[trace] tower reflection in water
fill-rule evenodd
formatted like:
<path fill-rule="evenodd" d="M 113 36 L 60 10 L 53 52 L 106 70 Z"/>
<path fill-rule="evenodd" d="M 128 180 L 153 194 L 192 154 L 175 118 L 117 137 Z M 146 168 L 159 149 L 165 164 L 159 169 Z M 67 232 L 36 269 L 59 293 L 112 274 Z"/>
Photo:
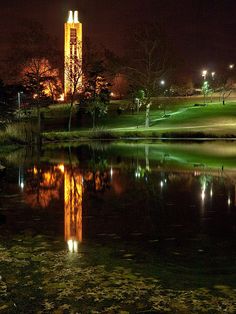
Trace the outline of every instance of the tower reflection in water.
<path fill-rule="evenodd" d="M 198 169 L 194 168 L 184 169 L 168 168 L 159 163 L 156 167 L 149 165 L 148 150 L 146 150 L 146 164 L 137 161 L 137 165 L 130 161 L 131 167 L 124 170 L 117 169 L 113 162 L 113 168 L 106 163 L 90 164 L 87 169 L 70 165 L 56 164 L 58 165 L 46 164 L 36 166 L 27 170 L 24 187 L 21 186 L 23 176 L 20 168 L 19 173 L 19 185 L 28 205 L 33 208 L 40 208 L 55 211 L 55 206 L 60 208 L 61 227 L 63 227 L 63 215 L 62 208 L 64 207 L 64 237 L 70 252 L 77 252 L 80 244 L 83 240 L 83 230 L 84 238 L 96 236 L 96 234 L 111 233 L 117 228 L 112 224 L 104 224 L 104 215 L 109 218 L 111 214 L 116 213 L 116 205 L 113 212 L 109 205 L 122 202 L 129 212 L 136 209 L 129 204 L 136 204 L 139 208 L 139 203 L 143 201 L 138 195 L 133 200 L 133 188 L 134 184 L 145 192 L 148 200 L 159 210 L 161 205 L 168 209 L 169 204 L 176 208 L 176 215 L 182 206 L 184 196 L 186 206 L 194 207 L 202 219 L 201 221 L 216 221 L 218 212 L 222 214 L 225 207 L 230 214 L 234 200 L 236 201 L 235 175 L 233 171 L 224 176 L 216 170 Z M 93 220 L 83 229 L 83 206 L 84 202 L 84 209 L 85 217 L 88 212 L 96 215 L 96 228 L 91 227 Z M 97 218 L 100 218 L 99 204 L 97 195 L 108 202 L 103 206 L 102 222 L 98 223 Z M 129 225 L 132 229 L 134 219 L 132 218 Z M 191 200 L 187 192 L 193 191 Z M 117 219 L 126 217 L 121 214 Z M 143 232 L 149 232 L 149 226 Z M 160 187 L 160 194 L 155 187 Z M 122 233 L 118 228 L 117 234 Z M 127 206 L 124 200 L 128 200 Z M 86 219 L 84 223 L 88 223 Z"/>
<path fill-rule="evenodd" d="M 73 172 L 72 170 L 65 170 L 64 175 L 64 225 L 65 241 L 67 242 L 69 251 L 72 252 L 78 252 L 78 246 L 82 241 L 82 204 L 83 184 L 83 180 L 82 175 L 77 172 Z"/>
<path fill-rule="evenodd" d="M 74 169 L 71 167 L 66 167 L 62 164 L 43 169 L 36 166 L 32 169 L 27 170 L 29 178 L 23 192 L 25 197 L 26 203 L 33 208 L 42 209 L 46 209 L 52 207 L 53 203 L 61 198 L 61 192 L 63 193 L 64 213 L 64 237 L 70 252 L 78 252 L 78 244 L 82 242 L 82 205 L 83 183 L 83 179 L 82 175 L 78 169 Z M 23 177 L 20 172 L 19 178 Z M 61 191 L 61 187 L 63 187 L 63 192 Z"/>

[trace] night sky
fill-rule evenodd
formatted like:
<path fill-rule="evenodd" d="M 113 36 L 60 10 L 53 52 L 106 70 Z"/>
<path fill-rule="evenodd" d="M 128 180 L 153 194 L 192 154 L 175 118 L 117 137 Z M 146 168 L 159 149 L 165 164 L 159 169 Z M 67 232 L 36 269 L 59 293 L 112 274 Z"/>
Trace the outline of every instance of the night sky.
<path fill-rule="evenodd" d="M 125 35 L 130 26 L 147 21 L 157 21 L 163 24 L 172 46 L 178 57 L 185 62 L 185 68 L 194 71 L 207 67 L 216 70 L 219 65 L 227 64 L 236 62 L 236 0 L 142 0 L 79 0 L 75 1 L 69 0 L 7 0 L 2 0 L 0 10 L 0 30 L 1 50 L 7 47 L 7 39 L 10 32 L 16 28 L 20 18 L 25 17 L 32 18 L 44 23 L 46 30 L 59 38 L 61 49 L 63 49 L 63 24 L 67 18 L 67 11 L 71 9 L 79 11 L 79 15 L 84 27 L 84 34 L 88 35 L 92 40 L 113 50 L 117 53 L 122 54 L 124 45 L 124 41 Z"/>

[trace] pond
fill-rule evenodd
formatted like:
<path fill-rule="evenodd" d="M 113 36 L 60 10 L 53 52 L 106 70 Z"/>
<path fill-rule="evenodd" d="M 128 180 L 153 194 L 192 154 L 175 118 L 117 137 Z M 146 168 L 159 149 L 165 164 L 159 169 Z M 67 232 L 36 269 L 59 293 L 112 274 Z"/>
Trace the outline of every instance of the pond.
<path fill-rule="evenodd" d="M 125 141 L 119 142 L 91 142 L 87 143 L 44 146 L 40 154 L 31 149 L 19 150 L 6 154 L 0 154 L 0 161 L 6 168 L 0 171 L 0 313 L 207 313 L 236 313 L 236 147 L 234 142 L 201 142 L 185 143 Z"/>

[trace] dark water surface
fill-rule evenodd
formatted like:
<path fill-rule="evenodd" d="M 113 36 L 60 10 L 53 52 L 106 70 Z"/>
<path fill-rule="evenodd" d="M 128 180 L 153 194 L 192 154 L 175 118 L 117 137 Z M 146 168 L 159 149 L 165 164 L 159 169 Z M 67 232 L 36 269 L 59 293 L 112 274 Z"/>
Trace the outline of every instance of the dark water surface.
<path fill-rule="evenodd" d="M 45 147 L 40 154 L 30 151 L 22 150 L 7 154 L 0 154 L 0 161 L 7 168 L 0 172 L 0 313 L 225 313 L 236 313 L 236 146 L 234 142 L 174 143 L 146 142 L 106 143 L 91 143 L 61 147 L 51 146 Z"/>

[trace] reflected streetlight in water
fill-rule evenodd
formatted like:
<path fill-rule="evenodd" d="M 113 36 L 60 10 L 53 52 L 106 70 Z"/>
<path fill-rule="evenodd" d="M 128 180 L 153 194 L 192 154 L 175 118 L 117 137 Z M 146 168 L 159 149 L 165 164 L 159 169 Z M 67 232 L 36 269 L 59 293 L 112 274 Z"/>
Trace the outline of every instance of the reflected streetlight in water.
<path fill-rule="evenodd" d="M 58 164 L 58 168 L 63 174 L 65 170 L 64 164 L 60 164 L 59 166 Z"/>
<path fill-rule="evenodd" d="M 202 201 L 204 201 L 206 196 L 206 192 L 205 194 L 206 188 L 206 183 L 204 182 L 201 189 L 201 197 Z"/>
<path fill-rule="evenodd" d="M 19 187 L 23 190 L 25 185 L 24 182 L 24 174 L 23 169 L 20 165 L 18 175 L 18 183 Z"/>
<path fill-rule="evenodd" d="M 139 166 L 137 166 L 135 173 L 135 178 L 141 178 L 141 174 L 142 168 Z"/>
<path fill-rule="evenodd" d="M 201 194 L 201 198 L 203 202 L 205 199 L 205 195 L 206 197 L 205 192 L 205 190 L 202 190 Z"/>
<path fill-rule="evenodd" d="M 149 146 L 147 145 L 145 145 L 145 155 L 146 169 L 148 171 L 150 171 L 149 156 Z"/>

